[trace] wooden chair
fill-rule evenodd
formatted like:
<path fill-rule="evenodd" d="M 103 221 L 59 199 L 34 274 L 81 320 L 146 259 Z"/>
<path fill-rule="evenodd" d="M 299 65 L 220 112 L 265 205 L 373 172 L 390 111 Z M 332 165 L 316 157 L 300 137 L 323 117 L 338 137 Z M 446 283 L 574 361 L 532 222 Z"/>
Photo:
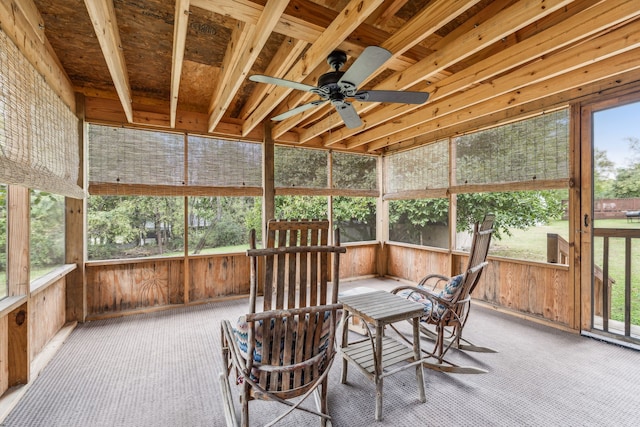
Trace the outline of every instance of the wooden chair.
<path fill-rule="evenodd" d="M 337 312 L 342 306 L 337 303 L 339 284 L 339 254 L 347 251 L 339 245 L 339 231 L 335 230 L 334 245 L 328 245 L 329 221 L 272 221 L 268 223 L 266 249 L 256 249 L 256 232 L 252 230 L 250 239 L 251 277 L 249 312 L 234 325 L 227 320 L 222 322 L 222 354 L 226 369 L 220 376 L 225 402 L 225 414 L 228 425 L 237 425 L 237 419 L 231 397 L 230 377 L 240 386 L 241 426 L 249 426 L 249 401 L 255 399 L 274 401 L 289 406 L 288 410 L 266 425 L 272 425 L 297 408 L 319 416 L 323 427 L 330 419 L 327 408 L 327 376 L 335 355 L 335 336 Z M 300 406 L 312 392 L 316 392 L 317 409 Z M 333 253 L 332 286 L 328 283 L 330 254 Z M 260 287 L 263 291 L 262 311 L 256 311 Z M 299 396 L 295 403 L 289 400 Z"/>
<path fill-rule="evenodd" d="M 431 351 L 422 350 L 428 355 L 423 365 L 429 368 L 441 371 L 455 373 L 487 373 L 484 369 L 466 366 L 459 366 L 445 359 L 444 356 L 451 347 L 469 351 L 488 352 L 497 352 L 489 348 L 474 345 L 462 337 L 463 329 L 467 321 L 471 304 L 471 295 L 488 263 L 486 259 L 493 231 L 494 215 L 488 213 L 481 222 L 475 224 L 467 269 L 460 275 L 453 278 L 438 274 L 430 274 L 421 279 L 417 286 L 406 285 L 395 288 L 392 292 L 425 304 L 425 314 L 422 319 L 420 329 L 423 335 L 434 341 L 435 345 Z M 436 361 L 430 363 L 429 358 Z"/>

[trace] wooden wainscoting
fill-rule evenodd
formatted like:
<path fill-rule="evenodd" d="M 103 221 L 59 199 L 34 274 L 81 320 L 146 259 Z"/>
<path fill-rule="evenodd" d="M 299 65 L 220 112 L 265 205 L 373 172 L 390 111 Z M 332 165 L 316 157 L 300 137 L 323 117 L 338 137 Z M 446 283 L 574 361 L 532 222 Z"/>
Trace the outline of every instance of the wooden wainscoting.
<path fill-rule="evenodd" d="M 183 303 L 184 299 L 183 258 L 156 259 L 149 260 L 124 260 L 87 263 L 86 268 L 87 292 L 87 314 L 89 318 L 99 315 L 117 313 L 154 307 Z"/>
<path fill-rule="evenodd" d="M 250 275 L 250 258 L 243 254 L 230 254 L 211 256 L 202 256 L 189 258 L 189 301 L 193 302 L 213 299 L 230 296 L 245 295 L 249 295 Z"/>
<path fill-rule="evenodd" d="M 569 266 L 542 262 L 531 262 L 488 256 L 489 265 L 472 295 L 474 299 L 484 302 L 496 308 L 547 321 L 555 325 L 572 329 L 578 328 L 574 323 L 575 316 L 574 295 L 569 283 Z M 448 275 L 460 274 L 467 263 L 468 255 L 456 252 L 451 254 L 441 249 L 394 243 L 387 245 L 387 276 L 417 283 L 425 274 L 436 273 Z"/>
<path fill-rule="evenodd" d="M 393 277 L 413 282 L 417 282 L 427 274 L 436 273 L 448 275 L 451 274 L 451 256 L 447 250 L 406 244 L 386 243 L 386 260 L 387 275 Z"/>
<path fill-rule="evenodd" d="M 340 279 L 353 279 L 376 276 L 378 275 L 377 266 L 377 254 L 381 244 L 377 242 L 371 242 L 369 243 L 349 243 L 341 245 L 347 248 L 346 253 L 340 255 Z"/>

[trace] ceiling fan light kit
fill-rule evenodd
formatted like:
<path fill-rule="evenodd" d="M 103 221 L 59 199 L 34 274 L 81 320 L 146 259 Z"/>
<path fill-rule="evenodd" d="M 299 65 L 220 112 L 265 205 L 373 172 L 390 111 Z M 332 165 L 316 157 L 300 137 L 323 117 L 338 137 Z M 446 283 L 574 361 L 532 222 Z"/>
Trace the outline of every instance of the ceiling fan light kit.
<path fill-rule="evenodd" d="M 259 75 L 253 75 L 248 78 L 252 81 L 262 83 L 273 84 L 313 93 L 317 95 L 322 99 L 301 105 L 272 118 L 275 121 L 281 121 L 307 110 L 330 102 L 336 110 L 348 128 L 356 128 L 361 126 L 362 122 L 352 103 L 346 99 L 350 98 L 362 102 L 421 104 L 427 101 L 429 96 L 428 92 L 397 91 L 381 90 L 357 90 L 359 86 L 375 71 L 391 58 L 392 54 L 387 50 L 378 46 L 368 46 L 347 71 L 339 71 L 346 62 L 347 58 L 346 52 L 335 50 L 328 55 L 327 61 L 334 71 L 323 74 L 319 78 L 317 87 L 274 77 Z"/>

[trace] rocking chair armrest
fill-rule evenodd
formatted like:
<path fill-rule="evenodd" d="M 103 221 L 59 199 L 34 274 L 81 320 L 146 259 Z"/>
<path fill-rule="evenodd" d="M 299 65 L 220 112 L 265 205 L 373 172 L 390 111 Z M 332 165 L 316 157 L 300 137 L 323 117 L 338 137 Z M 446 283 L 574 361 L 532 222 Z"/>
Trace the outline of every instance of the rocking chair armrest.
<path fill-rule="evenodd" d="M 391 293 L 396 294 L 401 291 L 405 290 L 409 290 L 413 293 L 417 293 L 424 296 L 426 298 L 432 300 L 438 300 L 437 295 L 430 290 L 426 288 L 413 285 L 402 285 L 397 287 L 390 291 Z"/>
<path fill-rule="evenodd" d="M 246 322 L 255 322 L 257 321 L 275 318 L 284 318 L 302 314 L 313 314 L 330 311 L 336 311 L 341 309 L 344 307 L 340 302 L 335 304 L 331 304 L 298 308 L 277 310 L 272 310 L 255 313 L 250 313 L 245 315 Z"/>
<path fill-rule="evenodd" d="M 324 357 L 327 352 L 326 348 L 324 351 L 320 352 L 314 356 L 301 362 L 295 364 L 285 365 L 269 365 L 257 363 L 254 363 L 254 367 L 258 368 L 261 371 L 273 373 L 274 372 L 291 372 L 307 367 L 312 366 Z"/>
<path fill-rule="evenodd" d="M 419 281 L 418 286 L 428 287 L 426 285 L 429 281 L 433 279 L 437 279 L 433 285 L 431 287 L 432 290 L 436 289 L 436 288 L 440 282 L 445 282 L 445 283 L 451 280 L 451 277 L 445 275 L 439 274 L 433 273 L 435 274 L 430 274 L 424 277 Z"/>

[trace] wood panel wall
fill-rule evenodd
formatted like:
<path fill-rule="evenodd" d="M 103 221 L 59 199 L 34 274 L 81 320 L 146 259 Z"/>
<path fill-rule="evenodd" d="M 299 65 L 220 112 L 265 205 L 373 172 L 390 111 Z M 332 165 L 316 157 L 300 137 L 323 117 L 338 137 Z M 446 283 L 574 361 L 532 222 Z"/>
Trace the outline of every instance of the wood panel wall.
<path fill-rule="evenodd" d="M 344 245 L 347 249 L 346 253 L 340 255 L 340 279 L 350 279 L 364 277 L 369 277 L 378 275 L 376 258 L 380 246 L 377 242 L 370 244 L 364 244 L 352 245 L 346 244 Z"/>
<path fill-rule="evenodd" d="M 565 265 L 537 263 L 493 257 L 489 257 L 489 264 L 472 296 L 477 299 L 498 307 L 541 318 L 573 329 L 577 328 L 575 321 L 574 295 L 569 282 L 569 268 Z M 407 245 L 388 244 L 387 275 L 412 282 L 416 282 L 429 273 L 452 275 L 461 273 L 466 266 L 468 257 L 462 254 L 449 254 L 445 251 Z"/>
<path fill-rule="evenodd" d="M 399 278 L 413 282 L 417 282 L 428 273 L 436 273 L 448 275 L 451 274 L 451 257 L 447 251 L 430 248 L 407 245 L 399 245 L 386 243 L 386 248 L 387 260 L 386 267 L 388 276 Z"/>
<path fill-rule="evenodd" d="M 65 325 L 66 313 L 66 278 L 62 277 L 44 289 L 36 293 L 32 293 L 29 303 L 30 325 L 30 359 L 33 361 L 46 345 L 58 332 Z"/>
<path fill-rule="evenodd" d="M 568 266 L 553 264 L 520 262 L 513 260 L 490 258 L 490 263 L 473 294 L 474 298 L 502 307 L 542 318 L 572 328 L 577 328 L 574 324 L 575 312 L 573 292 L 569 283 L 569 270 Z"/>
<path fill-rule="evenodd" d="M 183 259 L 156 259 L 148 261 L 133 261 L 121 260 L 120 263 L 88 264 L 86 268 L 87 284 L 87 309 L 88 317 L 108 313 L 116 313 L 153 307 L 184 303 L 184 296 Z"/>
<path fill-rule="evenodd" d="M 234 254 L 230 255 L 192 258 L 189 259 L 189 302 L 199 301 L 237 295 L 248 295 L 250 283 L 250 267 L 249 258 L 244 254 Z"/>

